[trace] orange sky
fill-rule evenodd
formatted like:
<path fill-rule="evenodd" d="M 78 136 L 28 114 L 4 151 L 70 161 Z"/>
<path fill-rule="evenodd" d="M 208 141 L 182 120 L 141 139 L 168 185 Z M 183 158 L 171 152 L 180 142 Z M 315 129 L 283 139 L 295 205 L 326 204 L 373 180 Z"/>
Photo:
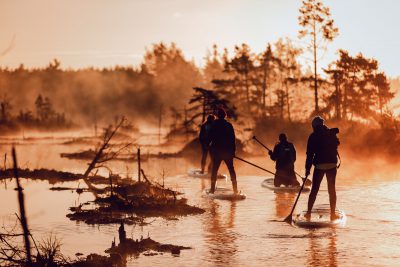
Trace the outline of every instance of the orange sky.
<path fill-rule="evenodd" d="M 0 0 L 0 51 L 5 50 L 11 44 L 12 48 L 10 52 L 0 58 L 0 65 L 14 67 L 22 63 L 28 66 L 45 66 L 53 57 L 60 59 L 63 67 L 107 66 L 139 64 L 146 47 L 158 41 L 176 42 L 188 58 L 194 59 L 200 66 L 207 50 L 214 43 L 232 50 L 233 45 L 247 42 L 255 52 L 259 52 L 270 42 L 274 42 L 280 37 L 296 38 L 299 27 L 297 23 L 298 9 L 301 4 L 299 0 L 207 0 L 200 1 L 180 0 L 41 0 Z M 400 75 L 400 70 L 397 66 L 399 58 L 400 37 L 397 33 L 397 28 L 400 24 L 399 19 L 400 1 L 392 0 L 369 1 L 357 0 L 326 0 L 325 4 L 331 7 L 333 16 L 340 31 L 340 36 L 330 45 L 321 65 L 336 59 L 336 50 L 343 47 L 353 53 L 361 51 L 368 57 L 374 57 L 379 60 L 382 69 L 392 77 Z"/>

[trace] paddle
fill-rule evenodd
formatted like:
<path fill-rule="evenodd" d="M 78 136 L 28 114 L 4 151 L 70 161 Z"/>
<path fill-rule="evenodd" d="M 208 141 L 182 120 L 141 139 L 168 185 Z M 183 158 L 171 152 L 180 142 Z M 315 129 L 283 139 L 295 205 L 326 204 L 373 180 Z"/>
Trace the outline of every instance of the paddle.
<path fill-rule="evenodd" d="M 248 161 L 239 157 L 235 156 L 233 157 L 248 164 L 260 169 L 269 173 L 273 175 L 277 175 L 275 173 L 268 170 L 255 164 Z M 306 180 L 308 181 L 311 186 L 311 181 L 306 179 L 307 178 L 304 178 L 300 176 L 301 179 Z"/>
<path fill-rule="evenodd" d="M 289 215 L 285 218 L 284 222 L 286 222 L 290 224 L 292 223 L 292 217 L 293 213 L 298 201 L 302 191 L 305 185 L 306 181 L 308 181 L 307 176 L 305 178 L 301 177 L 303 181 L 302 185 L 299 191 L 295 202 Z M 276 174 L 272 172 L 255 164 L 241 158 L 236 156 L 233 157 L 248 164 L 258 168 L 267 172 L 274 175 Z"/>
<path fill-rule="evenodd" d="M 270 149 L 266 146 L 260 141 L 255 137 L 257 136 L 253 136 L 253 139 L 266 149 L 269 151 L 273 151 Z"/>
<path fill-rule="evenodd" d="M 265 171 L 273 175 L 274 175 L 276 174 L 270 171 L 255 164 L 241 158 L 236 156 L 233 157 L 248 164 L 260 169 Z"/>
<path fill-rule="evenodd" d="M 262 146 L 269 151 L 273 151 L 270 149 L 266 146 L 259 140 L 255 137 L 257 136 L 253 136 L 252 139 L 253 139 Z M 302 179 L 306 179 L 304 178 L 299 174 L 295 171 L 295 174 Z M 311 180 L 308 180 L 308 184 L 311 185 Z"/>
<path fill-rule="evenodd" d="M 291 224 L 292 222 L 292 217 L 293 213 L 298 201 L 302 191 L 304 187 L 307 180 L 307 175 L 306 177 L 301 179 L 303 179 L 303 181 L 302 185 L 299 191 L 295 202 L 290 213 L 284 220 L 284 222 Z"/>

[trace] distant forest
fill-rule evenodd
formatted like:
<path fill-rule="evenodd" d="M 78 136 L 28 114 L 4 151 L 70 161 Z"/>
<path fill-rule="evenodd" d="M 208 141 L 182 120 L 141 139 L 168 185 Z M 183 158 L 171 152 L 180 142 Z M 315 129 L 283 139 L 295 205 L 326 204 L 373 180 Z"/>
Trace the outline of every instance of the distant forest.
<path fill-rule="evenodd" d="M 181 50 L 174 43 L 168 46 L 162 43 L 156 44 L 146 54 L 143 64 L 139 67 L 119 67 L 100 69 L 90 68 L 78 70 L 66 70 L 60 68 L 60 62 L 55 59 L 46 68 L 28 69 L 22 65 L 16 69 L 0 68 L 0 119 L 2 123 L 14 121 L 29 125 L 41 122 L 45 125 L 86 125 L 97 121 L 104 122 L 113 121 L 115 116 L 124 115 L 134 121 L 150 120 L 156 124 L 161 108 L 168 121 L 184 117 L 185 107 L 190 108 L 189 101 L 194 92 L 192 87 L 202 87 L 216 92 L 222 98 L 228 99 L 237 110 L 239 117 L 251 124 L 253 118 L 270 117 L 291 121 L 304 121 L 315 113 L 312 85 L 313 76 L 310 70 L 300 65 L 298 58 L 302 52 L 301 48 L 296 48 L 290 40 L 286 39 L 267 46 L 264 52 L 255 55 L 245 43 L 235 47 L 233 56 L 229 57 L 227 48 L 220 55 L 216 45 L 206 59 L 204 67 L 200 68 L 185 58 Z M 383 72 L 379 70 L 377 60 L 366 58 L 361 54 L 352 55 L 341 49 L 339 58 L 324 70 L 326 78 L 318 75 L 319 89 L 319 114 L 340 120 L 360 120 L 379 123 L 381 116 L 392 115 L 387 105 L 399 88 L 400 80 L 389 80 Z"/>
<path fill-rule="evenodd" d="M 260 53 L 253 52 L 247 44 L 236 45 L 230 52 L 227 48 L 219 49 L 215 44 L 205 58 L 204 66 L 200 68 L 185 57 L 182 51 L 173 43 L 169 45 L 162 43 L 155 44 L 145 52 L 143 63 L 137 67 L 119 66 L 111 68 L 88 68 L 76 70 L 61 68 L 61 63 L 55 58 L 47 67 L 28 69 L 21 64 L 17 69 L 0 68 L 0 122 L 2 126 L 6 125 L 39 128 L 62 128 L 78 126 L 92 127 L 95 122 L 108 123 L 114 121 L 117 116 L 125 115 L 132 123 L 148 122 L 157 125 L 162 115 L 164 126 L 169 125 L 172 131 L 185 127 L 187 132 L 195 132 L 204 118 L 204 112 L 210 112 L 219 103 L 224 103 L 243 129 L 255 127 L 264 120 L 278 120 L 292 123 L 305 121 L 315 114 L 319 114 L 330 120 L 343 121 L 352 121 L 378 126 L 388 122 L 396 124 L 398 119 L 388 105 L 400 88 L 400 78 L 390 80 L 380 68 L 376 59 L 366 57 L 361 53 L 353 55 L 343 49 L 338 52 L 338 58 L 325 69 L 320 69 L 317 65 L 318 57 L 317 52 L 327 47 L 316 47 L 320 42 L 314 38 L 320 36 L 322 41 L 330 42 L 338 33 L 338 29 L 334 27 L 329 10 L 314 5 L 320 1 L 308 0 L 300 10 L 300 37 L 311 37 L 309 46 L 302 48 L 296 46 L 293 40 L 283 38 L 274 43 L 266 44 L 265 50 Z M 311 67 L 300 64 L 299 57 L 306 53 L 314 55 Z M 207 102 L 206 91 L 219 101 L 214 101 L 212 106 Z M 314 23 L 320 27 L 320 31 L 314 32 L 308 27 Z"/>

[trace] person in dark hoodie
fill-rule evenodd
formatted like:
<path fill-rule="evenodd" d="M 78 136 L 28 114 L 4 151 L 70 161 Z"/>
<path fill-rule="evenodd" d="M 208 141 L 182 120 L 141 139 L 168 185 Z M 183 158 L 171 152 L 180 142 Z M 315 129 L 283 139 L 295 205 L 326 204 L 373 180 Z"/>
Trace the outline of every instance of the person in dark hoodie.
<path fill-rule="evenodd" d="M 317 115 L 312 121 L 313 133 L 310 134 L 307 145 L 307 155 L 305 168 L 306 170 L 306 178 L 310 173 L 311 168 L 314 164 L 314 170 L 313 174 L 312 187 L 308 201 L 308 209 L 305 217 L 310 219 L 312 209 L 314 204 L 324 175 L 326 175 L 327 179 L 329 197 L 331 213 L 331 220 L 338 218 L 335 212 L 336 208 L 336 193 L 335 184 L 337 171 L 339 139 L 337 138 L 338 128 L 329 129 L 324 123 L 324 119 Z"/>
<path fill-rule="evenodd" d="M 236 174 L 233 163 L 236 148 L 235 141 L 236 141 L 235 134 L 232 124 L 225 120 L 227 114 L 223 108 L 218 108 L 216 114 L 217 118 L 212 124 L 210 136 L 210 152 L 212 161 L 211 184 L 210 194 L 215 192 L 217 173 L 219 168 L 222 161 L 224 161 L 229 171 L 232 183 L 234 194 L 238 193 L 237 187 Z"/>
<path fill-rule="evenodd" d="M 270 158 L 276 162 L 276 172 L 274 180 L 274 186 L 279 187 L 280 185 L 289 186 L 299 186 L 300 184 L 296 178 L 294 167 L 294 163 L 296 160 L 296 151 L 294 146 L 290 141 L 289 143 L 286 136 L 283 132 L 279 136 L 279 141 L 274 147 L 273 151 L 269 151 Z"/>
<path fill-rule="evenodd" d="M 204 173 L 206 163 L 207 155 L 209 152 L 210 135 L 211 131 L 211 127 L 213 122 L 215 118 L 214 115 L 209 115 L 207 118 L 206 122 L 204 122 L 201 126 L 201 128 L 199 136 L 199 140 L 201 144 L 202 149 L 201 166 L 201 173 Z M 210 172 L 211 168 L 211 162 L 208 167 L 208 171 Z"/>

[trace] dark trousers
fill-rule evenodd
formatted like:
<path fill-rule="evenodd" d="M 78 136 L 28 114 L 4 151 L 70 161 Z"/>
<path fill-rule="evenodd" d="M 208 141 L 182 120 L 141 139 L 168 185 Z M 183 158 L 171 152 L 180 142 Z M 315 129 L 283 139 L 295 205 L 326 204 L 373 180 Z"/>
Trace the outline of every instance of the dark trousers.
<path fill-rule="evenodd" d="M 320 186 L 320 185 L 325 174 L 326 174 L 327 180 L 328 189 L 331 212 L 331 213 L 335 213 L 336 205 L 336 192 L 335 185 L 337 170 L 337 168 L 333 168 L 328 170 L 321 170 L 314 168 L 313 176 L 312 187 L 309 197 L 308 204 L 308 212 L 311 212 L 312 209 L 316 199 Z"/>
<path fill-rule="evenodd" d="M 301 184 L 297 181 L 295 173 L 293 168 L 289 168 L 283 169 L 284 168 L 280 169 L 276 169 L 276 172 L 274 180 L 274 186 L 277 187 L 278 187 L 283 184 L 283 185 L 288 186 L 298 186 Z"/>
<path fill-rule="evenodd" d="M 237 192 L 237 188 L 236 173 L 233 164 L 233 155 L 227 154 L 217 153 L 213 153 L 212 155 L 211 153 L 212 162 L 211 183 L 211 192 L 215 192 L 216 181 L 218 170 L 220 166 L 222 161 L 224 161 L 229 171 L 230 177 L 232 182 L 233 190 L 236 194 Z"/>
<path fill-rule="evenodd" d="M 205 167 L 208 153 L 209 153 L 209 146 L 207 145 L 202 145 L 202 149 L 201 166 L 201 171 L 203 172 L 205 171 Z M 212 171 L 211 170 L 211 162 L 208 167 L 208 172 Z"/>

